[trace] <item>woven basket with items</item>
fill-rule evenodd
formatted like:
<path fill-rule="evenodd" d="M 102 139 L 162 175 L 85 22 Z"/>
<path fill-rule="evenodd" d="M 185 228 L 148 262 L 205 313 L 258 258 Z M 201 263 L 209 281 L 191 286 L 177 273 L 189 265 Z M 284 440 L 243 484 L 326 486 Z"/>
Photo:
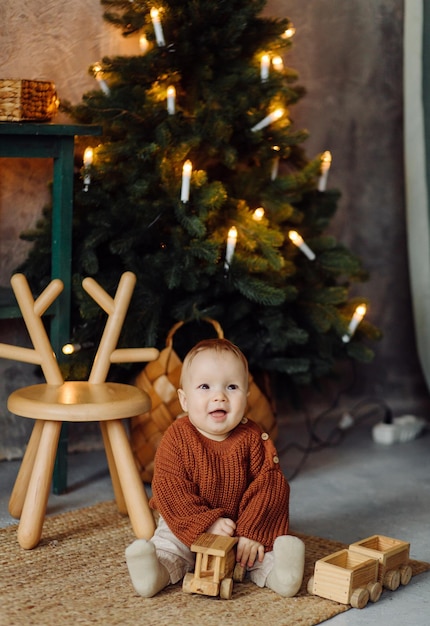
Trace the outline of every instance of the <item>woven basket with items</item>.
<path fill-rule="evenodd" d="M 151 399 L 151 410 L 131 419 L 131 426 L 130 435 L 132 448 L 141 477 L 144 482 L 151 482 L 153 475 L 153 468 L 155 453 L 165 431 L 172 422 L 183 414 L 177 395 L 183 363 L 173 348 L 173 338 L 177 330 L 185 323 L 181 321 L 172 327 L 166 339 L 166 347 L 161 351 L 158 359 L 147 364 L 145 368 L 140 372 L 135 380 L 135 385 L 148 393 Z M 266 395 L 259 388 L 250 373 L 249 378 L 249 392 L 246 416 L 255 422 L 275 440 L 277 435 L 277 424 L 272 406 Z M 217 321 L 208 318 L 204 320 L 211 324 L 220 338 L 224 336 L 223 330 Z"/>
<path fill-rule="evenodd" d="M 41 122 L 50 120 L 54 117 L 58 110 L 59 105 L 56 90 L 54 83 L 47 81 L 15 79 L 0 79 L 0 121 L 6 121 L 10 122 L 21 121 L 37 121 Z"/>

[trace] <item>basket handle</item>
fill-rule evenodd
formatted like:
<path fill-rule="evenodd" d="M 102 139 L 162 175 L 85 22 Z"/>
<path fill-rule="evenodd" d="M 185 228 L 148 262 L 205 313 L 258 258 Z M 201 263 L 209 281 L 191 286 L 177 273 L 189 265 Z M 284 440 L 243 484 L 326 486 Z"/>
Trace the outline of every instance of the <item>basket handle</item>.
<path fill-rule="evenodd" d="M 166 347 L 172 347 L 173 343 L 173 337 L 177 330 L 184 325 L 185 321 L 179 321 L 171 328 L 166 339 Z M 215 320 L 211 318 L 207 317 L 203 317 L 202 320 L 212 325 L 217 333 L 218 338 L 224 338 L 224 333 L 220 324 Z"/>

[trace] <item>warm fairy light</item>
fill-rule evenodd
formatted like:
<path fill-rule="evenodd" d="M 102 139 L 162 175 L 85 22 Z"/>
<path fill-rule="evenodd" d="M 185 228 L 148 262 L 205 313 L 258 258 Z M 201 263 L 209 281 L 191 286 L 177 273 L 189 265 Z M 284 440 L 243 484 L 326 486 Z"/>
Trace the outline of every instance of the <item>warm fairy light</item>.
<path fill-rule="evenodd" d="M 276 154 L 273 160 L 272 164 L 271 175 L 271 179 L 272 181 L 276 180 L 277 176 L 278 176 L 279 164 L 280 158 L 278 154 Z M 275 153 L 279 153 L 280 151 L 280 147 L 276 145 L 272 147 L 272 149 Z"/>
<path fill-rule="evenodd" d="M 289 39 L 293 37 L 296 31 L 296 30 L 292 23 L 290 23 L 289 27 L 285 30 L 282 36 L 282 38 L 287 39 Z"/>
<path fill-rule="evenodd" d="M 225 259 L 224 267 L 226 271 L 229 269 L 234 253 L 235 248 L 236 246 L 238 233 L 236 227 L 232 226 L 228 232 Z"/>
<path fill-rule="evenodd" d="M 190 184 L 192 169 L 192 164 L 190 160 L 186 160 L 183 166 L 182 176 L 181 197 L 181 201 L 185 203 L 189 201 L 190 188 Z"/>
<path fill-rule="evenodd" d="M 262 220 L 265 214 L 265 211 L 263 207 L 258 207 L 253 213 L 253 220 L 257 221 L 258 222 Z"/>
<path fill-rule="evenodd" d="M 284 65 L 283 60 L 281 56 L 278 55 L 272 58 L 272 64 L 275 70 L 279 71 L 283 70 Z"/>
<path fill-rule="evenodd" d="M 300 234 L 297 231 L 291 230 L 288 233 L 289 238 L 293 244 L 299 248 L 305 255 L 309 260 L 313 260 L 316 258 L 315 254 L 304 241 Z"/>
<path fill-rule="evenodd" d="M 84 175 L 83 179 L 84 187 L 84 191 L 87 192 L 89 188 L 91 181 L 91 177 L 89 169 L 93 162 L 93 150 L 91 147 L 87 147 L 84 152 L 83 158 L 84 170 Z"/>
<path fill-rule="evenodd" d="M 167 89 L 167 110 L 170 116 L 175 114 L 175 108 L 176 90 L 174 86 L 169 86 Z"/>
<path fill-rule="evenodd" d="M 264 118 L 258 123 L 251 128 L 251 132 L 256 132 L 278 120 L 283 116 L 284 112 L 284 108 L 278 108 Z"/>
<path fill-rule="evenodd" d="M 101 89 L 105 95 L 109 95 L 110 94 L 110 90 L 106 82 L 103 78 L 103 71 L 102 67 L 99 63 L 95 63 L 92 67 L 92 69 L 94 76 L 98 83 Z"/>
<path fill-rule="evenodd" d="M 149 43 L 147 39 L 145 34 L 142 34 L 139 39 L 139 47 L 142 54 L 146 54 L 149 48 Z"/>
<path fill-rule="evenodd" d="M 79 351 L 81 348 L 80 344 L 72 344 L 71 343 L 63 345 L 62 350 L 63 354 L 68 355 L 70 355 L 74 353 Z"/>
<path fill-rule="evenodd" d="M 260 68 L 260 73 L 261 81 L 264 81 L 263 82 L 267 80 L 269 76 L 270 62 L 270 57 L 268 54 L 264 54 L 261 59 Z"/>
<path fill-rule="evenodd" d="M 328 175 L 331 166 L 332 158 L 330 151 L 325 151 L 321 157 L 321 168 L 320 166 L 321 174 L 318 183 L 318 191 L 324 191 L 326 190 Z"/>
<path fill-rule="evenodd" d="M 85 167 L 89 167 L 93 162 L 93 148 L 91 147 L 87 147 L 84 152 L 83 158 L 83 162 Z"/>
<path fill-rule="evenodd" d="M 157 45 L 161 47 L 165 46 L 165 42 L 164 35 L 160 19 L 159 10 L 153 7 L 150 12 L 152 22 L 156 39 Z"/>
<path fill-rule="evenodd" d="M 345 343 L 349 342 L 366 313 L 367 309 L 365 303 L 357 306 L 351 319 L 346 334 L 342 336 L 342 341 Z"/>

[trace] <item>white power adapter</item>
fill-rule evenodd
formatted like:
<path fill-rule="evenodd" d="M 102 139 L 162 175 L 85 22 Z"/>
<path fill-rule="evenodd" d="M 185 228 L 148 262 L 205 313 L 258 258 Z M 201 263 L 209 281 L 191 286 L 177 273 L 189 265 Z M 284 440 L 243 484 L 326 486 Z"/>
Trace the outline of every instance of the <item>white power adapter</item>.
<path fill-rule="evenodd" d="M 382 422 L 375 425 L 372 430 L 372 435 L 375 442 L 386 445 L 391 445 L 395 443 L 410 441 L 418 437 L 422 432 L 426 425 L 426 420 L 412 415 L 404 415 L 404 416 L 393 418 L 392 423 L 384 423 Z"/>

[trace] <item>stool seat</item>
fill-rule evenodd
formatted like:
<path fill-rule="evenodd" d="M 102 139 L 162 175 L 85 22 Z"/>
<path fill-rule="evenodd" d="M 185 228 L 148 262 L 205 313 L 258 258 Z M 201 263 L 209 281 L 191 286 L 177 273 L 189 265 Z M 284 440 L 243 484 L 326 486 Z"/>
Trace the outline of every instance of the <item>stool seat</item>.
<path fill-rule="evenodd" d="M 84 381 L 67 381 L 60 385 L 39 384 L 25 387 L 12 392 L 8 399 L 7 406 L 12 413 L 23 417 L 68 422 L 82 422 L 103 421 L 135 416 L 150 409 L 150 399 L 148 395 L 137 387 L 126 384 L 106 382 L 107 383 L 94 384 Z"/>

